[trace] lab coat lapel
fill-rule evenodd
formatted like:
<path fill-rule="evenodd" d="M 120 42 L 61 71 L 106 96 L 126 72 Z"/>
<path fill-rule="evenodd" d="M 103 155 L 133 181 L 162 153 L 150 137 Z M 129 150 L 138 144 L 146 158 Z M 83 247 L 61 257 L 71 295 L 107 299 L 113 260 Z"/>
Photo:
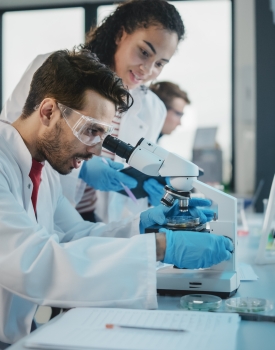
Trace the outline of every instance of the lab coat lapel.
<path fill-rule="evenodd" d="M 31 155 L 19 133 L 17 131 L 10 123 L 6 121 L 0 120 L 1 126 L 4 130 L 3 136 L 5 140 L 7 147 L 7 154 L 14 159 L 18 166 L 20 170 L 22 177 L 22 192 L 23 204 L 25 209 L 30 217 L 35 221 L 36 221 L 35 215 L 31 201 L 31 197 L 33 188 L 33 185 L 29 175 L 31 167 L 32 161 Z"/>
<path fill-rule="evenodd" d="M 130 91 L 133 97 L 134 101 L 133 105 L 126 114 L 122 116 L 119 134 L 119 138 L 123 141 L 130 144 L 135 145 L 139 140 L 141 138 L 145 136 L 149 127 L 142 109 L 143 99 L 145 96 L 145 92 L 141 88 L 137 88 L 137 89 Z"/>
<path fill-rule="evenodd" d="M 59 181 L 59 174 L 51 168 L 50 164 L 46 162 L 42 170 L 41 178 L 41 182 L 39 188 L 37 202 L 36 210 L 37 216 L 37 220 L 40 225 L 46 227 L 49 232 L 50 232 L 54 229 L 53 222 L 52 218 L 54 217 L 54 213 L 56 206 L 57 201 L 60 194 L 57 190 L 53 191 L 49 191 L 49 189 L 52 185 L 50 184 L 55 183 L 56 185 Z"/>

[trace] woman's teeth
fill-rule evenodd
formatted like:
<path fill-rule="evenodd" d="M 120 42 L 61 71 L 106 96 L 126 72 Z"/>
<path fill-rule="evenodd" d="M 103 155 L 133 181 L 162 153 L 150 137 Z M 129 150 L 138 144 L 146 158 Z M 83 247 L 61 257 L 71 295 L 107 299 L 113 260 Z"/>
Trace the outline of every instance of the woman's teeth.
<path fill-rule="evenodd" d="M 136 80 L 140 80 L 142 79 L 138 76 L 132 71 L 131 71 L 133 75 Z"/>

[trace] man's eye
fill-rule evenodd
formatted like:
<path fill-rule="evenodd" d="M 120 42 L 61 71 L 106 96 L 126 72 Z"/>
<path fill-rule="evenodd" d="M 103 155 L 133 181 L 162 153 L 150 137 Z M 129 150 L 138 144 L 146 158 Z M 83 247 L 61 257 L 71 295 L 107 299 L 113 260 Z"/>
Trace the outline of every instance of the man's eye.
<path fill-rule="evenodd" d="M 95 136 L 99 135 L 103 135 L 105 132 L 106 131 L 102 128 L 94 127 L 95 126 L 88 128 L 87 127 L 86 132 L 87 134 Z"/>
<path fill-rule="evenodd" d="M 98 135 L 99 131 L 98 129 L 88 128 L 87 127 L 86 132 L 87 134 L 95 136 L 96 135 Z"/>

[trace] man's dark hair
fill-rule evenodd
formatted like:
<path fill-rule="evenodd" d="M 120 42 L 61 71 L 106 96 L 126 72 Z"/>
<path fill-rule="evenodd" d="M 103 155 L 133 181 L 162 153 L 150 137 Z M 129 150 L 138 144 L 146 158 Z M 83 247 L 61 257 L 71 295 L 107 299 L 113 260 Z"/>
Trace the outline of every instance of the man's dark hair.
<path fill-rule="evenodd" d="M 172 99 L 177 97 L 182 99 L 187 103 L 185 104 L 190 104 L 190 100 L 186 92 L 180 89 L 178 85 L 171 82 L 165 81 L 161 81 L 163 82 L 158 82 L 150 85 L 150 89 L 163 101 L 168 110 Z"/>
<path fill-rule="evenodd" d="M 26 118 L 34 112 L 35 106 L 39 105 L 44 98 L 53 98 L 57 101 L 73 109 L 80 110 L 84 107 L 85 90 L 93 90 L 114 103 L 117 111 L 121 113 L 127 111 L 133 103 L 133 99 L 128 91 L 124 86 L 121 79 L 105 65 L 99 62 L 98 58 L 88 50 L 73 51 L 63 50 L 53 52 L 35 73 L 32 80 L 29 93 L 23 109 L 22 118 Z"/>
<path fill-rule="evenodd" d="M 153 25 L 159 25 L 165 29 L 176 33 L 179 41 L 183 38 L 185 30 L 181 17 L 175 7 L 164 0 L 130 0 L 119 5 L 115 11 L 109 16 L 108 16 L 100 26 L 96 28 L 91 28 L 86 37 L 86 44 L 81 47 L 88 49 L 93 52 L 99 57 L 100 61 L 114 69 L 114 57 L 116 50 L 116 39 L 122 35 L 123 28 L 128 34 L 132 34 L 136 30 L 140 28 L 147 28 Z"/>

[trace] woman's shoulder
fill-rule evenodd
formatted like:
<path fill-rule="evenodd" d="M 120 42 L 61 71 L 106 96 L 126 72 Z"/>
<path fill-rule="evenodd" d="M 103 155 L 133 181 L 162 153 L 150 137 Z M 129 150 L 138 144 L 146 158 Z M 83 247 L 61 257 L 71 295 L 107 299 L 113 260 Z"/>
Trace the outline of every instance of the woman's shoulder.
<path fill-rule="evenodd" d="M 164 104 L 157 95 L 153 92 L 146 86 L 143 85 L 139 87 L 139 94 L 140 94 L 143 101 L 142 101 L 143 106 L 147 108 L 153 108 L 160 112 L 162 112 L 166 114 L 166 109 Z"/>
<path fill-rule="evenodd" d="M 27 70 L 31 68 L 38 69 L 46 60 L 52 53 L 51 51 L 50 53 L 46 53 L 37 55 L 32 61 L 29 65 L 27 69 Z"/>

